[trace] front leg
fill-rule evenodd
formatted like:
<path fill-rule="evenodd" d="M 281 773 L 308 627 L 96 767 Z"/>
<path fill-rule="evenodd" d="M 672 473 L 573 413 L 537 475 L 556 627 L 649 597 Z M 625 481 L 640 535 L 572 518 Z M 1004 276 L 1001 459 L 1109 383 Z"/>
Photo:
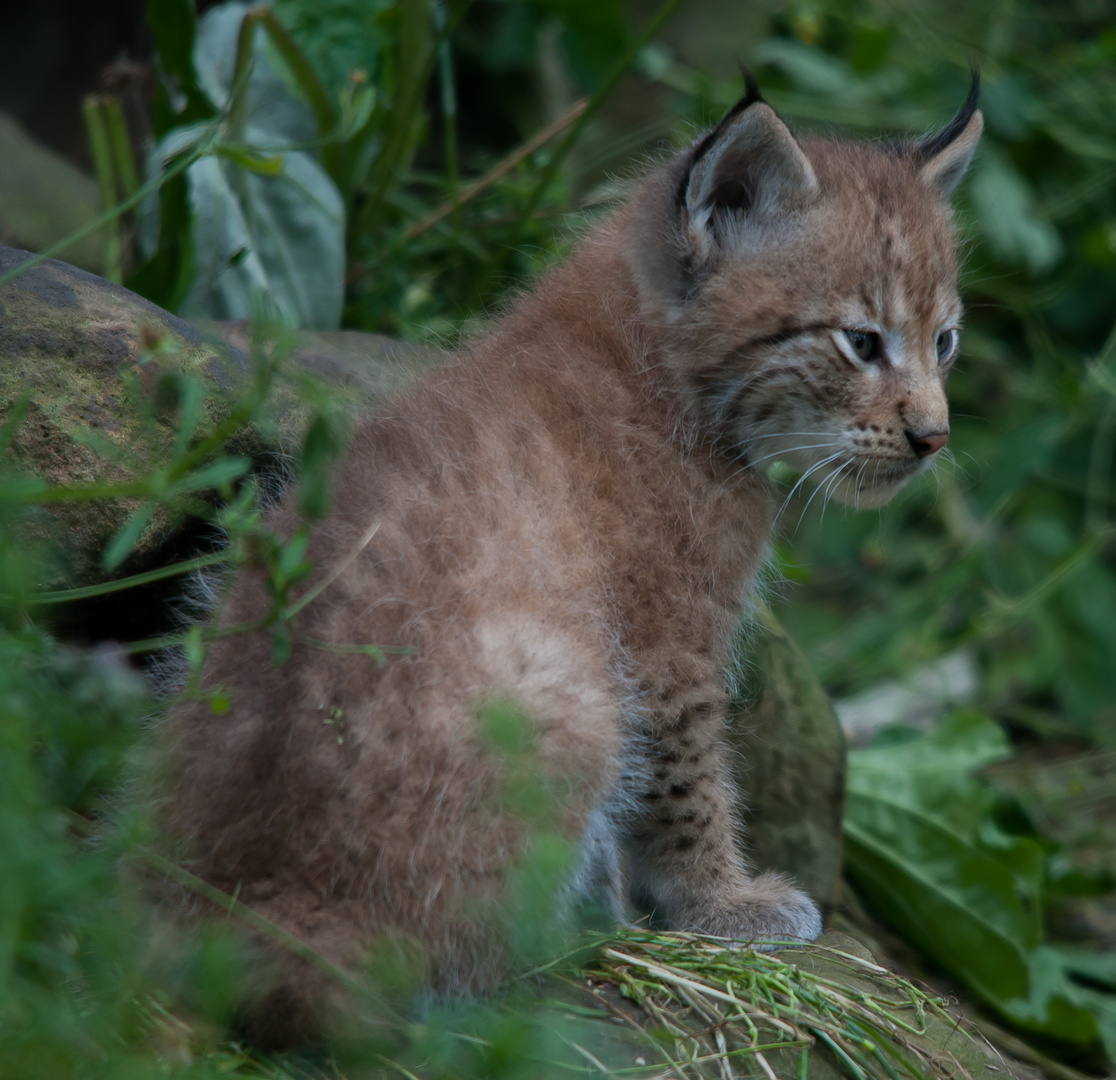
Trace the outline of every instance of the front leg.
<path fill-rule="evenodd" d="M 751 875 L 735 841 L 735 793 L 724 764 L 721 734 L 725 716 L 724 696 L 719 692 L 671 702 L 657 711 L 648 729 L 646 775 L 636 794 L 636 808 L 627 832 L 633 898 L 652 907 L 677 928 L 742 940 L 813 940 L 822 930 L 820 914 L 812 899 L 779 874 Z"/>

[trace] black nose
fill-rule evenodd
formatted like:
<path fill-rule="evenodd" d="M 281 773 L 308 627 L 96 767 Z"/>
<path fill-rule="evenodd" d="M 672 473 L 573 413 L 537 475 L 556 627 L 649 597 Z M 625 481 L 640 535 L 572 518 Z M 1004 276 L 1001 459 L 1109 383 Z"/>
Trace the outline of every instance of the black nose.
<path fill-rule="evenodd" d="M 942 448 L 948 442 L 949 434 L 948 430 L 936 432 L 914 432 L 906 429 L 905 435 L 916 456 L 921 459 L 930 456 Z"/>

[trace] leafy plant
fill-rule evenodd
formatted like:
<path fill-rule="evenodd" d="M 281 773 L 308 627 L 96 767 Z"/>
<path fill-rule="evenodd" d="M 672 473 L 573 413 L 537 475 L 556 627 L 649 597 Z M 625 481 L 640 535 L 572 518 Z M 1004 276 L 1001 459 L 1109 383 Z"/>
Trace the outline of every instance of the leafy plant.
<path fill-rule="evenodd" d="M 323 6 L 288 0 L 272 9 L 231 0 L 207 11 L 195 26 L 190 0 L 156 0 L 148 7 L 164 82 L 155 119 L 160 140 L 149 155 L 148 174 L 160 189 L 144 203 L 139 229 L 145 260 L 127 280 L 132 287 L 171 310 L 223 318 L 244 318 L 252 295 L 267 297 L 285 317 L 311 329 L 337 326 L 342 292 L 349 290 L 345 321 L 371 329 L 409 330 L 427 337 L 447 332 L 446 312 L 477 310 L 530 263 L 515 251 L 528 241 L 554 250 L 551 208 L 565 197 L 557 172 L 582 126 L 679 0 L 667 0 L 628 50 L 613 58 L 626 39 L 619 4 L 540 3 L 531 18 L 535 33 L 549 20 L 563 27 L 562 43 L 578 81 L 596 93 L 549 129 L 549 138 L 574 125 L 545 168 L 532 175 L 525 159 L 541 152 L 541 139 L 490 170 L 468 189 L 462 189 L 451 38 L 469 4 L 402 0 L 357 6 L 342 0 Z M 443 176 L 414 169 L 416 150 L 429 125 L 427 86 L 435 76 L 440 86 Z M 488 218 L 485 238 L 463 230 L 466 202 L 473 220 Z M 506 219 L 493 235 L 492 204 Z M 507 218 L 508 203 L 523 208 Z"/>
<path fill-rule="evenodd" d="M 140 239 L 148 260 L 128 283 L 152 294 L 159 271 L 172 291 L 154 298 L 191 316 L 245 318 L 253 301 L 263 297 L 294 324 L 317 329 L 335 329 L 340 319 L 344 271 L 344 206 L 339 190 L 307 147 L 336 119 L 311 69 L 268 9 L 232 0 L 208 11 L 194 32 L 190 5 L 153 4 L 150 18 L 164 49 L 181 50 L 181 39 L 166 40 L 184 24 L 193 48 L 175 63 L 183 116 L 206 111 L 209 117 L 171 126 L 149 153 L 148 173 L 161 178 L 176 159 L 192 157 L 179 185 L 149 197 L 140 212 Z M 258 34 L 264 28 L 282 48 L 291 70 L 318 109 L 317 114 L 290 93 L 268 60 Z M 184 264 L 167 272 L 168 251 Z"/>
<path fill-rule="evenodd" d="M 998 820 L 996 792 L 973 773 L 1011 754 L 1000 728 L 976 713 L 954 713 L 937 731 L 850 752 L 845 832 L 847 873 L 860 891 L 905 938 L 971 989 L 979 1000 L 1017 1027 L 1085 1049 L 1103 1047 L 1109 1058 L 1116 1058 L 1116 997 L 1080 984 L 1071 977 L 1080 969 L 1069 956 L 1046 942 L 1043 927 L 1048 852 L 1036 837 L 1007 833 Z M 1098 968 L 1116 959 L 1097 957 Z"/>

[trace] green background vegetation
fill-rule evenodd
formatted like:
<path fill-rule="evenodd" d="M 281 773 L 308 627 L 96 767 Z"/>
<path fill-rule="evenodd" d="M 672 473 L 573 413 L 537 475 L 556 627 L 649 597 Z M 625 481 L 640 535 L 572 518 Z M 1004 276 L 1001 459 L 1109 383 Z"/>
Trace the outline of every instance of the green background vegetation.
<path fill-rule="evenodd" d="M 929 736 L 894 733 L 854 758 L 849 833 L 850 874 L 872 908 L 993 1012 L 1057 1056 L 1094 1069 L 1116 1054 L 1116 932 L 1112 912 L 1113 802 L 1104 785 L 1116 760 L 1116 568 L 1114 560 L 1116 401 L 1116 21 L 1104 3 L 885 3 L 630 3 L 601 0 L 277 0 L 250 43 L 238 13 L 194 59 L 194 17 L 186 0 L 150 0 L 149 13 L 162 78 L 153 111 L 157 149 L 130 168 L 109 107 L 89 116 L 91 146 L 106 205 L 125 207 L 106 251 L 106 272 L 167 308 L 192 316 L 245 317 L 253 286 L 308 325 L 352 327 L 451 345 L 569 246 L 581 226 L 609 207 L 640 158 L 682 143 L 739 96 L 736 55 L 754 71 L 772 105 L 801 130 L 843 129 L 867 137 L 923 132 L 945 123 L 966 94 L 970 58 L 981 64 L 987 136 L 958 198 L 967 311 L 961 362 L 951 382 L 954 460 L 878 514 L 791 504 L 777 557 L 792 582 L 779 612 L 833 694 L 848 695 L 964 647 L 976 657 L 981 678 L 972 708 Z M 51 555 L 17 546 L 10 526 L 50 498 L 77 498 L 5 474 L 0 484 L 0 1075 L 207 1075 L 280 1069 L 227 1046 L 225 1028 L 242 987 L 243 946 L 222 930 L 192 942 L 170 940 L 129 883 L 148 841 L 145 822 L 118 797 L 144 743 L 150 699 L 111 653 L 59 646 L 30 587 Z M 384 1054 L 425 1075 L 533 1076 L 585 1035 L 575 1020 L 509 1001 L 415 1024 L 393 1013 L 406 990 L 381 979 L 368 1009 L 381 1019 L 375 1035 L 337 1051 L 353 1075 L 375 1072 Z M 241 459 L 222 457 L 204 423 L 195 382 L 174 387 L 181 425 L 172 463 L 145 479 L 144 504 L 115 537 L 105 567 L 122 562 L 155 504 L 211 518 L 229 533 L 234 561 L 250 555 L 270 569 L 277 656 L 282 657 L 289 590 L 305 576 L 304 536 L 273 537 L 255 514 Z M 337 409 L 315 391 L 298 463 L 307 524 L 326 509 L 326 467 L 344 441 Z M 521 869 L 523 911 L 541 903 L 562 863 L 561 846 L 539 818 L 537 845 Z M 292 379 L 281 342 L 259 349 L 249 413 L 261 411 L 274 383 Z M 200 627 L 183 644 L 195 671 L 206 642 Z M 524 951 L 534 961 L 560 948 L 540 935 Z M 219 511 L 193 495 L 214 486 L 228 501 Z M 22 420 L 19 408 L 3 419 L 0 448 Z M 445 1049 L 459 1037 L 476 1051 L 468 1060 Z M 204 203 L 229 211 L 218 224 L 198 211 Z M 286 1062 L 288 1073 L 329 1066 Z"/>

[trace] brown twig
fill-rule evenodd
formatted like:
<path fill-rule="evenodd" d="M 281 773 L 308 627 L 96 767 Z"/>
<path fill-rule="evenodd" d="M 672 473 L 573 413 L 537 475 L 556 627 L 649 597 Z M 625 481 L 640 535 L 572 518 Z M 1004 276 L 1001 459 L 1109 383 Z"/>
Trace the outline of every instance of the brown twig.
<path fill-rule="evenodd" d="M 520 163 L 576 121 L 588 107 L 588 99 L 580 99 L 567 111 L 487 172 L 472 184 L 460 191 L 456 199 L 444 203 L 430 214 L 406 230 L 404 237 L 408 242 L 425 232 L 465 203 L 506 175 Z"/>

